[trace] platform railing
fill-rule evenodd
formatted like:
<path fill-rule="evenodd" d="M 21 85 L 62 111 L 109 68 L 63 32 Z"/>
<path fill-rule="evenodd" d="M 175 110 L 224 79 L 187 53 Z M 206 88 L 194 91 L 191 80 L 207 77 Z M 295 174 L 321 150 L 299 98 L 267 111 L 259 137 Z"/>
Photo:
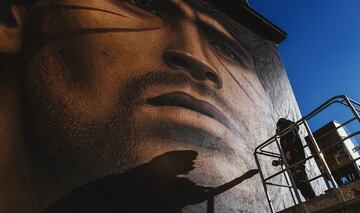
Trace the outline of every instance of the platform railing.
<path fill-rule="evenodd" d="M 302 202 L 301 198 L 296 186 L 295 181 L 291 174 L 290 169 L 315 157 L 320 174 L 308 180 L 309 183 L 323 177 L 328 190 L 338 187 L 324 158 L 324 154 L 328 153 L 332 147 L 336 146 L 353 137 L 360 134 L 360 131 L 355 132 L 342 139 L 342 140 L 324 149 L 320 150 L 308 124 L 308 121 L 330 106 L 336 104 L 340 104 L 350 109 L 353 115 L 350 119 L 342 123 L 333 130 L 326 133 L 318 138 L 323 137 L 330 133 L 348 125 L 353 122 L 356 121 L 360 123 L 360 104 L 344 95 L 340 95 L 332 98 L 325 102 L 317 108 L 296 122 L 291 126 L 278 133 L 260 145 L 255 150 L 254 155 L 264 189 L 269 206 L 272 213 L 276 211 L 275 210 L 269 193 L 268 186 L 283 187 L 288 188 L 292 198 L 294 206 Z M 309 141 L 314 149 L 314 153 L 312 152 L 304 159 L 291 165 L 291 167 L 287 162 L 284 153 L 281 148 L 280 142 L 280 138 L 296 128 L 298 128 L 302 125 L 304 125 L 307 134 L 309 138 Z M 262 167 L 261 167 L 259 159 L 260 156 L 265 156 L 281 160 L 281 170 L 266 177 Z M 272 179 L 283 174 L 287 185 L 280 184 L 269 182 Z M 277 152 L 267 150 L 263 150 L 273 144 L 276 144 Z M 351 164 L 360 159 L 358 158 L 351 160 Z M 306 144 L 304 148 L 308 147 L 310 144 Z"/>

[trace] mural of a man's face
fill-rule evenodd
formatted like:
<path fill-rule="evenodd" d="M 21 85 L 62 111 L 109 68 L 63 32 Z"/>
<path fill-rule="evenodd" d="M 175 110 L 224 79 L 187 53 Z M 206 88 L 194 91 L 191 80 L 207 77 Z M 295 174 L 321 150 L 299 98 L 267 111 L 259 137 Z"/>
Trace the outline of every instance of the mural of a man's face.
<path fill-rule="evenodd" d="M 264 113 L 259 105 L 268 104 L 268 97 L 255 68 L 255 62 L 245 40 L 240 40 L 234 33 L 237 29 L 228 29 L 232 20 L 227 20 L 198 2 L 181 0 L 43 0 L 36 3 L 32 8 L 27 19 L 21 56 L 23 61 L 22 71 L 23 75 L 24 114 L 26 118 L 26 142 L 38 174 L 45 173 L 62 183 L 78 184 L 128 169 L 149 161 L 154 157 L 168 151 L 181 150 L 193 150 L 199 153 L 194 168 L 186 176 L 199 185 L 217 186 L 238 176 L 253 166 L 252 153 L 257 134 L 263 140 L 262 129 L 256 129 Z M 239 187 L 224 195 L 233 200 L 242 199 L 252 193 L 244 191 Z M 238 29 L 249 40 L 255 36 L 243 28 Z M 236 208 L 237 202 L 218 205 Z"/>

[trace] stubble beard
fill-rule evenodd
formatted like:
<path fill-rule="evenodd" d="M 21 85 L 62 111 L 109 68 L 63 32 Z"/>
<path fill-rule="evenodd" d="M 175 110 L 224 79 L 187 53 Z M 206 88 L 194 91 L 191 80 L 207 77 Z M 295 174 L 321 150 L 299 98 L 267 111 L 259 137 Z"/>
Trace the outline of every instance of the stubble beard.
<path fill-rule="evenodd" d="M 60 103 L 52 102 L 52 97 L 47 97 L 47 93 L 38 88 L 24 88 L 24 107 L 26 146 L 28 150 L 30 174 L 30 178 L 36 190 L 41 203 L 49 203 L 53 202 L 66 193 L 76 187 L 108 175 L 119 173 L 145 163 L 141 157 L 143 150 L 142 145 L 149 147 L 150 139 L 141 135 L 142 129 L 137 130 L 135 119 L 136 110 L 140 104 L 139 99 L 147 88 L 156 85 L 190 85 L 202 95 L 217 97 L 204 86 L 195 85 L 185 74 L 172 74 L 162 71 L 148 73 L 130 80 L 126 84 L 120 93 L 117 105 L 111 113 L 111 117 L 105 118 L 101 124 L 83 124 L 75 116 L 69 116 L 65 106 Z M 215 169 L 215 167 L 208 168 L 208 161 L 203 169 Z M 173 147 L 168 144 L 164 144 L 169 150 Z M 199 178 L 194 174 L 194 180 Z"/>
<path fill-rule="evenodd" d="M 30 166 L 41 173 L 45 173 L 50 176 L 67 179 L 73 176 L 82 179 L 82 177 L 97 177 L 121 171 L 132 165 L 136 162 L 137 151 L 135 151 L 137 146 L 135 130 L 134 113 L 138 105 L 137 101 L 144 90 L 152 85 L 188 84 L 190 80 L 185 76 L 180 74 L 170 75 L 166 72 L 156 71 L 158 72 L 150 72 L 142 76 L 129 80 L 121 92 L 117 106 L 114 106 L 110 117 L 104 119 L 101 124 L 91 124 L 80 121 L 74 116 L 69 113 L 65 104 L 58 102 L 53 102 L 54 98 L 49 96 L 47 91 L 42 88 L 36 87 L 25 87 L 23 90 L 23 105 L 26 141 L 26 145 L 32 162 Z M 25 82 L 23 85 L 30 85 Z"/>

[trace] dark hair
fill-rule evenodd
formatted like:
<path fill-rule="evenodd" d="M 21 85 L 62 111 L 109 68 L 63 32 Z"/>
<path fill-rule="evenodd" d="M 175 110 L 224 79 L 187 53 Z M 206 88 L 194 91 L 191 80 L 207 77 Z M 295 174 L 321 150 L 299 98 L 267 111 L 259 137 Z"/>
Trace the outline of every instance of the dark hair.
<path fill-rule="evenodd" d="M 19 0 L 21 1 L 28 7 L 32 6 L 36 1 L 37 0 Z"/>
<path fill-rule="evenodd" d="M 294 124 L 294 122 L 290 120 L 284 118 L 280 118 L 277 122 L 276 126 L 277 124 L 278 128 L 279 126 L 284 127 L 288 127 Z"/>
<path fill-rule="evenodd" d="M 276 126 L 281 130 L 283 130 L 293 125 L 295 125 L 295 122 L 292 121 L 284 118 L 281 118 L 277 121 Z M 292 127 L 293 130 L 299 131 L 299 127 L 297 125 L 296 127 Z"/>
<path fill-rule="evenodd" d="M 34 4 L 36 0 L 5 0 L 9 3 L 19 4 L 21 3 L 28 7 Z"/>

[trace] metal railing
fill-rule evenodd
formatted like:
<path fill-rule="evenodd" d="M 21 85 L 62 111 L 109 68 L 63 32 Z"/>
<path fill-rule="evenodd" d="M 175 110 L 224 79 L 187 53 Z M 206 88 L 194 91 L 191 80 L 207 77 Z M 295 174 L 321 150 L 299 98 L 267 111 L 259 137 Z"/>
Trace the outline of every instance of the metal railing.
<path fill-rule="evenodd" d="M 328 190 L 338 187 L 324 158 L 324 155 L 332 148 L 355 136 L 360 134 L 360 130 L 349 135 L 338 142 L 321 150 L 320 149 L 313 134 L 309 128 L 308 121 L 325 109 L 334 104 L 339 104 L 343 105 L 351 110 L 353 117 L 338 126 L 330 132 L 320 136 L 318 139 L 327 135 L 355 121 L 360 122 L 359 110 L 360 104 L 344 95 L 340 95 L 332 98 L 325 102 L 317 108 L 299 120 L 293 125 L 276 134 L 266 141 L 258 146 L 255 150 L 254 155 L 264 189 L 271 212 L 275 212 L 275 210 L 269 193 L 268 186 L 283 187 L 288 188 L 292 198 L 294 205 L 301 203 L 302 201 L 296 186 L 295 181 L 291 174 L 290 169 L 299 164 L 302 164 L 311 159 L 315 158 L 321 174 L 308 180 L 309 183 L 323 177 Z M 302 125 L 304 125 L 306 131 L 309 138 L 310 144 L 313 148 L 310 155 L 304 159 L 291 165 L 287 163 L 284 153 L 281 148 L 280 139 L 282 136 Z M 259 157 L 264 156 L 272 158 L 281 159 L 282 165 L 280 171 L 266 177 L 260 164 Z M 287 185 L 279 184 L 270 182 L 270 180 L 280 175 L 284 175 L 285 179 Z M 276 144 L 278 152 L 263 150 L 273 144 Z M 356 162 L 359 158 L 351 160 L 352 163 Z M 305 144 L 304 148 L 308 147 L 309 144 Z"/>

